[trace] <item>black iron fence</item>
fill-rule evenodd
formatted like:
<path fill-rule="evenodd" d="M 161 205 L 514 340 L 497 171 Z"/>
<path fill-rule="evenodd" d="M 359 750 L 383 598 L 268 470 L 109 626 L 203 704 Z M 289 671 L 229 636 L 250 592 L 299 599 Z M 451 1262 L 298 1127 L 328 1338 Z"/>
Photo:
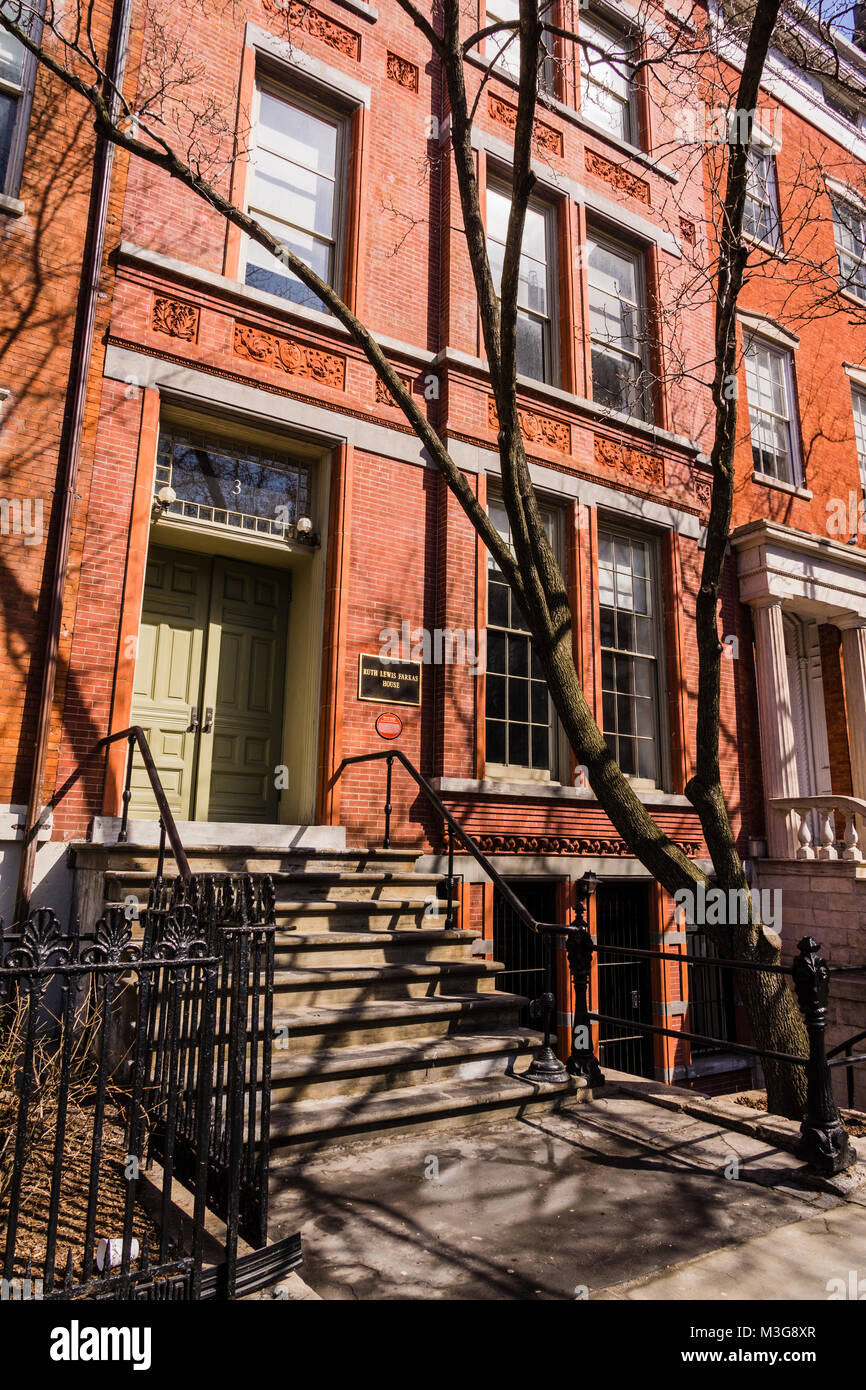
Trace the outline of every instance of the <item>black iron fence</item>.
<path fill-rule="evenodd" d="M 154 884 L 145 907 L 112 908 L 100 919 L 91 937 L 81 936 L 75 923 L 65 930 L 51 910 L 31 912 L 19 932 L 0 936 L 0 1136 L 0 1245 L 6 1292 L 30 1280 L 43 1298 L 179 1299 L 233 1295 L 251 1277 L 238 1268 L 238 1236 L 261 1248 L 267 1239 L 268 1141 L 275 916 L 271 881 L 228 875 Z M 206 1208 L 225 1222 L 224 1267 L 217 1272 L 204 1270 Z M 171 1195 L 175 1179 L 192 1193 L 192 1220 L 181 1221 Z"/>

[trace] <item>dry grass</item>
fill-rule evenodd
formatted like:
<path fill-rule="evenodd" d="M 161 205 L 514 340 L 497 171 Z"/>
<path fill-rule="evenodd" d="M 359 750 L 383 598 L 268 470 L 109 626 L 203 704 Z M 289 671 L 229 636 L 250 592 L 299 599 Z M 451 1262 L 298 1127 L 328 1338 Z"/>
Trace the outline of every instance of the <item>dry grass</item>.
<path fill-rule="evenodd" d="M 41 1278 L 46 1251 L 50 1192 L 58 1138 L 57 1127 L 61 1082 L 61 1050 L 57 1038 L 41 1038 L 34 1051 L 34 1077 L 25 1127 L 24 1158 L 16 1240 L 16 1274 L 24 1275 L 28 1258 L 32 1259 L 34 1276 Z M 92 1044 L 100 1023 L 95 1016 L 77 1033 L 70 1053 L 70 1078 L 65 1129 L 62 1138 L 62 1163 L 55 1277 L 62 1278 L 70 1250 L 77 1277 L 83 1255 L 94 1139 L 95 1062 Z M 20 999 L 8 1009 L 0 1031 L 0 1249 L 5 1248 L 19 1113 L 20 1070 L 27 1022 L 27 1005 Z M 125 1135 L 116 1095 L 107 1097 L 98 1172 L 95 1238 L 120 1236 L 127 1193 Z M 137 1208 L 132 1228 L 142 1247 L 153 1238 L 153 1223 Z"/>
<path fill-rule="evenodd" d="M 840 1109 L 840 1114 L 846 1129 L 851 1136 L 860 1137 L 866 1136 L 866 1113 L 858 1110 Z M 751 1092 L 727 1097 L 738 1103 L 757 1110 L 766 1111 L 767 1107 L 766 1093 L 761 1092 Z"/>

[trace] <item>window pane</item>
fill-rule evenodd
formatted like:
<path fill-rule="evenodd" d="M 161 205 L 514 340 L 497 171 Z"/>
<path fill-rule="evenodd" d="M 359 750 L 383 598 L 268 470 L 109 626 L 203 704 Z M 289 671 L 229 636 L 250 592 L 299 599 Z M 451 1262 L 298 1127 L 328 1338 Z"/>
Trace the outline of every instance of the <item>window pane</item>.
<path fill-rule="evenodd" d="M 21 84 L 25 50 L 17 38 L 4 29 L 0 29 L 0 76 L 4 81 L 18 85 Z M 1 7 L 12 22 L 17 23 L 20 28 L 29 32 L 28 21 L 28 11 L 22 9 L 16 0 L 5 0 Z"/>
<path fill-rule="evenodd" d="M 282 159 L 265 150 L 260 150 L 257 155 L 250 204 L 254 208 L 265 210 L 284 221 L 328 237 L 332 234 L 334 215 L 334 183 L 311 170 Z"/>
<path fill-rule="evenodd" d="M 295 163 L 334 177 L 336 166 L 337 124 L 326 121 L 307 111 L 266 91 L 261 91 L 257 144 Z"/>
<path fill-rule="evenodd" d="M 18 105 L 18 99 L 5 94 L 0 94 L 0 190 L 4 186 Z"/>
<path fill-rule="evenodd" d="M 312 290 L 302 284 L 289 269 L 255 242 L 249 241 L 245 283 L 280 296 L 302 305 L 322 309 L 322 301 Z M 331 246 L 310 235 L 281 227 L 268 218 L 261 218 L 262 223 L 283 242 L 323 280 L 329 281 L 331 254 Z"/>
<path fill-rule="evenodd" d="M 792 412 L 788 389 L 787 355 L 754 338 L 747 343 L 745 361 L 753 458 L 755 470 L 788 482 L 794 482 L 794 466 L 792 436 Z"/>
<path fill-rule="evenodd" d="M 519 313 L 517 321 L 517 354 L 516 369 L 518 374 L 535 380 L 543 381 L 545 377 L 544 346 L 544 333 L 541 321 Z"/>

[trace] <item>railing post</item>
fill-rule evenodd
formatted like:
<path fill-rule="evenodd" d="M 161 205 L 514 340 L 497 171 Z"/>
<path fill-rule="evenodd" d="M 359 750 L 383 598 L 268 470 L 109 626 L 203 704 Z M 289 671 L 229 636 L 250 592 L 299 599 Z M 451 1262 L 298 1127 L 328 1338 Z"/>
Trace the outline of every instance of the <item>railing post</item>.
<path fill-rule="evenodd" d="M 575 997 L 572 1021 L 572 1048 L 566 1067 L 571 1075 L 584 1077 L 591 1088 L 605 1085 L 605 1079 L 592 1048 L 592 1036 L 589 1006 L 591 969 L 594 945 L 589 928 L 589 903 L 597 886 L 596 875 L 587 871 L 578 885 L 578 910 L 580 922 L 579 930 L 567 936 L 566 951 Z"/>
<path fill-rule="evenodd" d="M 542 1021 L 544 1039 L 527 1070 L 521 1074 L 523 1079 L 543 1084 L 560 1084 L 567 1081 L 568 1073 L 565 1066 L 557 1056 L 552 1045 L 552 1037 L 556 1004 L 556 991 L 555 968 L 551 963 L 556 960 L 551 951 L 551 933 L 543 932 L 543 944 L 548 990 L 530 1004 L 530 1015 L 533 1019 Z"/>
<path fill-rule="evenodd" d="M 126 843 L 128 835 L 128 822 L 129 804 L 131 797 L 131 784 L 134 747 L 134 738 L 131 734 L 128 740 L 127 760 L 124 790 L 122 794 L 122 807 L 121 822 L 117 838 L 119 843 Z"/>
<path fill-rule="evenodd" d="M 806 1070 L 807 1080 L 807 1111 L 801 1126 L 801 1137 L 798 1151 L 808 1164 L 824 1175 L 831 1176 L 851 1166 L 856 1161 L 856 1152 L 851 1146 L 834 1098 L 831 1075 L 826 1056 L 826 1032 L 829 973 L 825 960 L 818 954 L 820 944 L 810 937 L 804 937 L 798 944 L 799 955 L 793 963 L 792 976 L 798 1002 L 806 1025 L 809 1041 L 809 1059 Z"/>
<path fill-rule="evenodd" d="M 392 780 L 393 754 L 388 754 L 386 761 L 387 765 L 386 780 L 386 797 L 384 811 L 384 834 L 383 847 L 386 849 L 390 848 L 390 824 L 392 808 L 391 801 Z"/>
<path fill-rule="evenodd" d="M 454 879 L 453 866 L 454 856 L 453 831 L 449 823 L 447 827 L 448 835 L 448 862 L 446 883 L 447 893 L 446 928 L 450 929 L 453 925 L 454 909 L 453 905 L 454 889 Z"/>

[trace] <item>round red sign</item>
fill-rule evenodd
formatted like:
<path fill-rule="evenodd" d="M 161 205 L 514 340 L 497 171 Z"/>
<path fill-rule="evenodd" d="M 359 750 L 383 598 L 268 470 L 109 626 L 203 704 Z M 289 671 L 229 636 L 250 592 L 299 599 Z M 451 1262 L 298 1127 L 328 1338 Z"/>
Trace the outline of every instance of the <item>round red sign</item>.
<path fill-rule="evenodd" d="M 390 740 L 399 737 L 403 729 L 402 720 L 395 713 L 382 713 L 376 718 L 375 725 L 377 733 L 384 739 Z"/>

